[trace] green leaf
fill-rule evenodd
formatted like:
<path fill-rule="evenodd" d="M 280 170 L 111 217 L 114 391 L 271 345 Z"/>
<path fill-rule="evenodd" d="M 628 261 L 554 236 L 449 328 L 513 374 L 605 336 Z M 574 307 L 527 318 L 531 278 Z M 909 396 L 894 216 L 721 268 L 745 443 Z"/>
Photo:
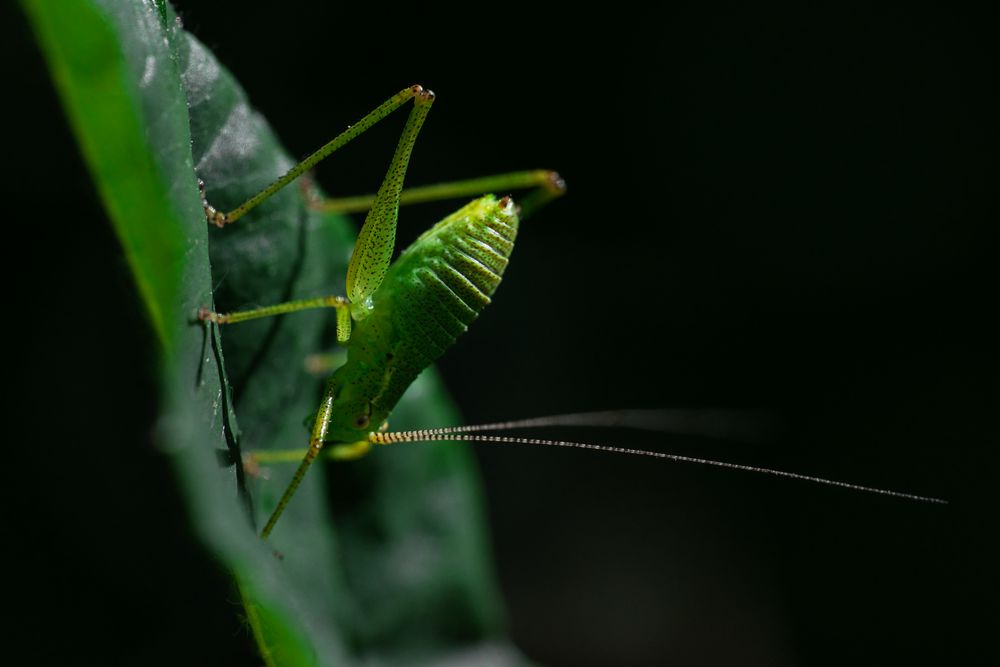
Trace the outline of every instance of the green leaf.
<path fill-rule="evenodd" d="M 301 419 L 315 410 L 322 379 L 307 374 L 304 360 L 332 343 L 329 313 L 311 312 L 211 331 L 194 318 L 198 308 L 213 302 L 222 310 L 343 291 L 343 279 L 355 232 L 343 218 L 309 212 L 299 187 L 287 188 L 230 229 L 208 231 L 196 179 L 205 180 L 210 201 L 222 208 L 238 204 L 293 164 L 264 120 L 248 105 L 245 94 L 209 51 L 181 27 L 171 8 L 161 2 L 24 0 L 84 154 L 127 257 L 161 349 L 161 413 L 155 429 L 188 499 L 193 528 L 235 577 L 264 660 L 275 665 L 348 664 L 365 660 L 395 664 L 486 662 L 517 665 L 522 659 L 503 637 L 502 611 L 491 570 L 476 474 L 467 450 L 449 445 L 386 449 L 355 463 L 313 467 L 267 544 L 258 538 L 254 520 L 270 511 L 294 470 L 271 468 L 270 479 L 244 480 L 236 466 L 219 465 L 220 450 L 236 461 L 243 450 L 303 447 L 308 438 Z M 431 370 L 415 382 L 393 415 L 394 427 L 430 427 L 452 423 L 456 414 Z"/>

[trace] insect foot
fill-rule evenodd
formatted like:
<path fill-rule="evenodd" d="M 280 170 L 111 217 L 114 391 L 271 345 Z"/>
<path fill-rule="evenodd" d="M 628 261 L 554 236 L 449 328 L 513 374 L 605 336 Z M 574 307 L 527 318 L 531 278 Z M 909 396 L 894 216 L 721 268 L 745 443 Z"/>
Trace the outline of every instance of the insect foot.
<path fill-rule="evenodd" d="M 216 323 L 225 323 L 224 317 L 206 307 L 200 307 L 197 314 L 199 320 L 204 321 L 210 321 Z"/>
<path fill-rule="evenodd" d="M 243 456 L 243 468 L 246 475 L 253 479 L 261 479 L 266 481 L 270 479 L 270 474 L 268 470 L 262 467 L 256 456 L 252 453 Z"/>
<path fill-rule="evenodd" d="M 557 196 L 565 193 L 567 188 L 565 181 L 557 171 L 549 171 L 547 175 L 548 176 L 545 187 L 550 193 Z"/>
<path fill-rule="evenodd" d="M 219 211 L 207 201 L 205 182 L 199 178 L 198 184 L 204 210 L 207 218 L 209 222 L 221 228 L 230 222 L 227 214 Z"/>
<path fill-rule="evenodd" d="M 419 103 L 429 102 L 434 100 L 435 96 L 434 92 L 418 84 L 416 84 L 410 87 L 416 101 Z"/>

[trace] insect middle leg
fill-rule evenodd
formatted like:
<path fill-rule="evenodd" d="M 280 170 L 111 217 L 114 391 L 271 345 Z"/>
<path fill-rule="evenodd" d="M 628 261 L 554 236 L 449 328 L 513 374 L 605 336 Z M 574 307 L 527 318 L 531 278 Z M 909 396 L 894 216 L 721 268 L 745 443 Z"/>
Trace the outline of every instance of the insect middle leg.
<path fill-rule="evenodd" d="M 337 340 L 342 343 L 350 339 L 351 325 L 350 305 L 346 298 L 339 296 L 326 296 L 312 299 L 296 300 L 254 309 L 223 314 L 217 313 L 206 308 L 200 308 L 198 315 L 200 320 L 213 322 L 217 324 L 231 324 L 259 318 L 269 317 L 309 309 L 333 307 L 337 310 Z"/>

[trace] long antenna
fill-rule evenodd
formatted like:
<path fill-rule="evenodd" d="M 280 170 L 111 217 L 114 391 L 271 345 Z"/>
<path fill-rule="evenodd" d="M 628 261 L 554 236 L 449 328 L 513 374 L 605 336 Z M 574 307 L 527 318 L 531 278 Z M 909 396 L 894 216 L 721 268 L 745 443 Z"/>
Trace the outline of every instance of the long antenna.
<path fill-rule="evenodd" d="M 777 421 L 772 414 L 764 411 L 748 409 L 682 408 L 678 409 L 629 409 L 563 414 L 491 423 L 440 428 L 422 431 L 431 434 L 463 433 L 563 426 L 626 428 L 752 442 L 757 442 L 771 439 L 780 430 Z"/>
<path fill-rule="evenodd" d="M 886 496 L 927 503 L 946 505 L 947 501 L 942 499 L 895 491 L 773 469 L 652 451 L 569 441 L 455 433 L 448 429 L 431 429 L 425 430 L 378 433 L 371 433 L 368 440 L 373 444 L 384 445 L 415 442 L 448 441 L 479 442 L 501 444 L 522 444 L 594 450 L 619 454 L 643 456 L 679 462 L 700 464 L 741 471 L 759 473 Z"/>

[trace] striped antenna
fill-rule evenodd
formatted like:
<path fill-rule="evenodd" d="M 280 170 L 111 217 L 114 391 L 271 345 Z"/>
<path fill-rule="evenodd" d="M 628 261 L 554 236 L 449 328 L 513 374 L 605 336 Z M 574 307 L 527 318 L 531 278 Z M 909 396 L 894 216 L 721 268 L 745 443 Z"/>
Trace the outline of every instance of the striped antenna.
<path fill-rule="evenodd" d="M 626 428 L 749 442 L 759 442 L 771 439 L 781 430 L 773 414 L 760 410 L 740 409 L 693 408 L 689 409 L 628 409 L 565 414 L 482 424 L 440 428 L 424 432 L 437 434 L 464 433 L 550 427 L 593 427 Z"/>
<path fill-rule="evenodd" d="M 442 428 L 411 431 L 375 433 L 370 434 L 369 440 L 372 444 L 383 445 L 405 443 L 445 441 L 478 442 L 500 444 L 519 444 L 584 449 L 621 454 L 642 456 L 686 463 L 693 463 L 805 481 L 863 492 L 921 502 L 944 505 L 949 503 L 942 499 L 866 486 L 823 478 L 767 468 L 644 450 L 569 441 L 456 433 L 463 428 Z M 480 425 L 475 430 L 494 430 L 487 428 L 494 425 Z"/>

